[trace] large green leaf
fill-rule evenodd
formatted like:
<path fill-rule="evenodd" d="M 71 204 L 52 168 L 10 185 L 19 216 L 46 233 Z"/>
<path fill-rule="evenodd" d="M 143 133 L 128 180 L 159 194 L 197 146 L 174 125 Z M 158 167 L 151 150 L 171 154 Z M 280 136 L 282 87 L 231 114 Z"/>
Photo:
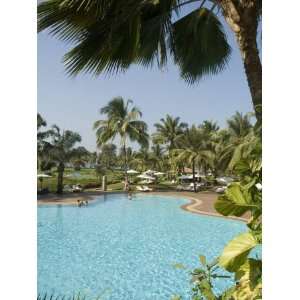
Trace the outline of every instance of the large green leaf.
<path fill-rule="evenodd" d="M 246 190 L 242 190 L 240 185 L 236 183 L 228 187 L 225 193 L 225 195 L 220 196 L 217 200 L 215 204 L 215 209 L 221 214 L 226 216 L 230 215 L 239 216 L 243 215 L 244 213 L 252 208 L 256 207 L 256 205 L 252 204 L 251 201 L 251 194 Z"/>
<path fill-rule="evenodd" d="M 262 267 L 261 260 L 251 259 L 247 259 L 245 263 L 238 270 L 235 275 L 235 279 L 240 283 L 236 287 L 234 292 L 232 295 L 234 299 L 241 300 L 248 300 L 261 299 L 262 295 Z"/>
<path fill-rule="evenodd" d="M 230 241 L 224 249 L 223 252 L 219 258 L 219 264 L 226 269 L 231 272 L 237 271 L 240 266 L 245 262 L 249 253 L 258 243 L 254 236 L 250 233 L 243 233 Z"/>

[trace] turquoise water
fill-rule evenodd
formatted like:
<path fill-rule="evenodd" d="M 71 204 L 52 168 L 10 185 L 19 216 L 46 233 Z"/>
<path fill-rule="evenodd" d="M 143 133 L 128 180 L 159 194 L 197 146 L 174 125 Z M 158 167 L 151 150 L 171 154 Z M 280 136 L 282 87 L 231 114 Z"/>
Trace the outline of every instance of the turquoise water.
<path fill-rule="evenodd" d="M 189 271 L 199 266 L 199 254 L 205 255 L 210 260 L 214 259 L 220 252 L 228 241 L 238 234 L 246 230 L 246 226 L 242 222 L 227 220 L 221 218 L 197 215 L 182 210 L 179 206 L 187 202 L 183 199 L 148 195 L 136 195 L 131 202 L 125 195 L 116 195 L 97 196 L 97 201 L 86 207 L 79 208 L 75 206 L 38 206 L 38 292 L 59 295 L 72 295 L 79 292 L 90 300 L 99 295 L 104 300 L 160 300 L 169 299 L 174 295 L 182 295 L 184 299 L 189 299 L 190 283 Z M 216 287 L 219 292 L 231 283 L 229 279 L 216 281 Z M 174 268 L 174 264 L 183 264 L 187 269 Z"/>

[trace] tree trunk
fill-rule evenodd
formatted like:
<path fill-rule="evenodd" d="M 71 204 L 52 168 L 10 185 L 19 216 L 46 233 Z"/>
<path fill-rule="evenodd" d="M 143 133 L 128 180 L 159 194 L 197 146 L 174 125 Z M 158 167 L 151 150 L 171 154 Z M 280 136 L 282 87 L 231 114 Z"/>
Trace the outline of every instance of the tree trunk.
<path fill-rule="evenodd" d="M 127 154 L 126 145 L 125 141 L 123 146 L 124 154 L 124 165 L 125 179 L 124 190 L 127 190 L 128 188 L 128 181 L 127 166 Z"/>
<path fill-rule="evenodd" d="M 224 0 L 219 2 L 222 8 L 225 19 L 234 33 L 239 47 L 251 95 L 253 107 L 255 112 L 256 117 L 259 122 L 261 121 L 262 113 L 262 68 L 257 45 L 257 32 L 260 9 L 259 1 L 255 0 L 234 1 L 230 0 Z"/>
<path fill-rule="evenodd" d="M 58 171 L 57 184 L 57 193 L 60 194 L 63 192 L 63 177 L 64 169 L 65 167 L 63 163 L 59 163 L 57 170 Z"/>
<path fill-rule="evenodd" d="M 192 163 L 192 167 L 193 179 L 194 191 L 196 194 L 197 189 L 196 188 L 195 173 L 195 162 L 193 159 Z"/>

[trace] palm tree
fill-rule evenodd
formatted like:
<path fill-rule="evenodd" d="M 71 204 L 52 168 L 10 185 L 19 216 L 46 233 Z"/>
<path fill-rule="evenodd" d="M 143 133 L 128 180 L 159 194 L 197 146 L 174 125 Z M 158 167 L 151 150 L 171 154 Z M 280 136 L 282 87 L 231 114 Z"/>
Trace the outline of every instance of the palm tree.
<path fill-rule="evenodd" d="M 62 193 L 63 189 L 63 176 L 65 168 L 65 164 L 70 161 L 74 158 L 78 157 L 78 154 L 82 152 L 82 147 L 74 148 L 75 144 L 81 141 L 81 137 L 78 133 L 67 130 L 61 132 L 60 128 L 56 125 L 53 125 L 52 128 L 53 132 L 52 137 L 51 150 L 49 154 L 52 160 L 56 163 L 58 175 L 57 180 L 57 193 Z"/>
<path fill-rule="evenodd" d="M 262 69 L 257 42 L 257 33 L 262 11 L 262 0 L 237 1 L 233 0 L 203 0 L 151 1 L 137 0 L 125 1 L 113 0 L 109 1 L 99 0 L 46 0 L 38 5 L 38 31 L 49 29 L 50 33 L 65 41 L 74 42 L 75 46 L 65 55 L 64 60 L 68 72 L 74 75 L 84 71 L 93 73 L 97 75 L 104 71 L 112 73 L 127 70 L 132 63 L 137 63 L 150 68 L 157 60 L 159 67 L 164 66 L 170 57 L 179 66 L 182 78 L 190 83 L 196 82 L 206 75 L 217 74 L 225 68 L 230 58 L 231 50 L 222 23 L 223 19 L 234 34 L 240 51 L 257 119 L 261 118 L 262 78 L 261 73 Z"/>
<path fill-rule="evenodd" d="M 245 137 L 253 128 L 253 127 L 250 121 L 250 114 L 247 114 L 243 115 L 242 113 L 236 112 L 228 121 L 227 119 L 228 128 L 230 132 L 230 133 L 233 137 L 240 138 Z"/>
<path fill-rule="evenodd" d="M 227 171 L 231 172 L 235 162 L 240 159 L 244 152 L 249 148 L 248 145 L 252 143 L 256 138 L 253 127 L 250 121 L 251 114 L 242 115 L 244 114 L 237 112 L 227 122 L 228 128 L 217 132 L 217 134 L 212 136 L 211 142 L 209 148 L 210 153 L 209 158 L 209 164 L 213 172 L 215 177 L 221 173 L 225 173 Z"/>
<path fill-rule="evenodd" d="M 157 128 L 156 129 L 157 132 L 153 134 L 153 140 L 156 144 L 159 143 L 166 144 L 169 151 L 176 147 L 176 140 L 183 134 L 185 129 L 187 128 L 187 124 L 182 122 L 180 122 L 180 118 L 178 117 L 174 118 L 171 116 L 167 114 L 166 118 L 164 119 L 165 118 L 160 119 L 160 123 L 156 123 L 153 125 Z"/>
<path fill-rule="evenodd" d="M 232 157 L 232 145 L 227 138 L 226 134 L 225 136 L 225 130 L 218 132 L 216 136 L 214 136 L 214 137 L 209 144 L 208 149 L 208 156 L 207 165 L 211 170 L 215 178 L 220 174 L 224 174 Z"/>
<path fill-rule="evenodd" d="M 153 167 L 153 160 L 149 151 L 148 148 L 144 147 L 140 147 L 139 151 L 133 153 L 133 158 L 131 162 L 131 166 L 142 172 L 143 171 L 150 168 L 151 170 Z"/>
<path fill-rule="evenodd" d="M 213 133 L 217 132 L 220 128 L 217 124 L 216 122 L 206 120 L 198 127 L 201 128 L 207 132 L 208 133 Z"/>
<path fill-rule="evenodd" d="M 179 148 L 175 149 L 172 151 L 175 156 L 177 161 L 181 162 L 185 162 L 189 163 L 192 167 L 193 178 L 194 186 L 194 190 L 196 193 L 195 169 L 196 165 L 200 165 L 200 166 L 204 163 L 206 163 L 209 157 L 209 153 L 207 149 L 207 143 L 206 136 L 202 129 L 200 129 L 193 125 L 192 127 L 187 129 L 184 134 L 181 138 L 179 142 L 178 141 Z"/>
<path fill-rule="evenodd" d="M 38 112 L 37 117 L 37 161 L 38 169 L 45 171 L 46 170 L 51 169 L 52 165 L 53 165 L 48 155 L 51 147 L 51 145 L 48 140 L 49 138 L 52 134 L 52 130 L 46 130 L 42 131 L 42 128 L 47 126 L 47 123 Z"/>
<path fill-rule="evenodd" d="M 160 171 L 163 171 L 164 167 L 165 166 L 167 161 L 166 160 L 167 157 L 166 157 L 164 148 L 159 144 L 154 144 L 153 146 L 152 144 L 151 151 L 150 156 L 151 156 L 153 164 L 153 169 Z"/>
<path fill-rule="evenodd" d="M 128 166 L 127 159 L 127 151 L 126 153 L 128 139 L 132 142 L 137 142 L 141 145 L 147 147 L 148 145 L 148 141 L 147 124 L 139 119 L 142 115 L 141 111 L 135 106 L 130 108 L 129 106 L 133 103 L 132 100 L 127 100 L 126 103 L 122 97 L 117 97 L 112 99 L 109 103 L 100 110 L 101 115 L 106 113 L 107 119 L 103 120 L 99 120 L 94 123 L 94 129 L 96 130 L 97 142 L 98 147 L 100 147 L 104 144 L 118 136 L 120 139 L 120 143 L 124 153 L 124 162 L 125 182 L 126 186 L 128 181 L 127 170 Z"/>

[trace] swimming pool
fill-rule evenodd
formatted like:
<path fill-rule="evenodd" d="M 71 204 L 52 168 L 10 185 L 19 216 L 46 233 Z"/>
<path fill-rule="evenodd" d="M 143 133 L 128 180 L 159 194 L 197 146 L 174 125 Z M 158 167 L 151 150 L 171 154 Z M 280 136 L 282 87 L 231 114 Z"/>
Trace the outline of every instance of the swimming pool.
<path fill-rule="evenodd" d="M 190 285 L 190 277 L 189 272 L 194 268 L 199 266 L 199 254 L 205 255 L 210 260 L 217 256 L 229 240 L 239 233 L 246 231 L 246 226 L 242 222 L 189 213 L 179 207 L 188 201 L 180 198 L 138 194 L 131 201 L 123 194 L 114 194 L 97 197 L 96 201 L 85 207 L 53 205 L 38 207 L 38 292 L 59 295 L 71 295 L 79 293 L 86 295 L 88 299 L 93 299 L 99 295 L 100 299 L 119 300 L 160 300 L 169 299 L 174 295 L 180 295 L 185 299 L 189 299 Z M 216 281 L 216 288 L 220 291 L 230 284 L 229 280 Z M 183 264 L 188 269 L 179 269 L 173 266 L 177 264 Z"/>

